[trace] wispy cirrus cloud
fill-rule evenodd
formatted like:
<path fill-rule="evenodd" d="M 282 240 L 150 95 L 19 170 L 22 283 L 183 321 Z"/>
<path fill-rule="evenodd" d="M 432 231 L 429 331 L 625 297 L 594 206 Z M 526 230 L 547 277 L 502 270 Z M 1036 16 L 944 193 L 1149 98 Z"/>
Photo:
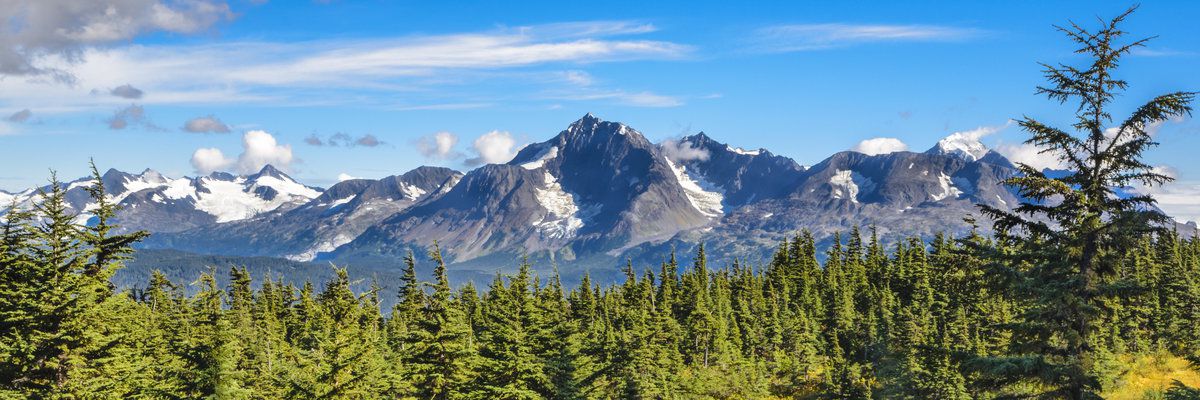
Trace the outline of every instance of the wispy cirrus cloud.
<path fill-rule="evenodd" d="M 441 110 L 459 110 L 485 108 L 492 106 L 494 103 L 478 102 L 466 102 L 464 103 L 447 103 L 435 104 L 413 105 L 408 105 L 395 107 L 392 109 L 399 111 L 418 111 Z"/>
<path fill-rule="evenodd" d="M 979 29 L 932 25 L 853 24 L 834 23 L 822 24 L 794 24 L 770 26 L 756 30 L 751 40 L 751 49 L 758 52 L 779 53 L 822 50 L 870 43 L 891 42 L 953 42 L 969 40 L 985 35 L 985 31 Z"/>
<path fill-rule="evenodd" d="M 1130 53 L 1135 56 L 1146 57 L 1190 57 L 1200 54 L 1194 51 L 1176 50 L 1175 49 L 1161 48 L 1139 47 L 1131 50 Z"/>
<path fill-rule="evenodd" d="M 121 87 L 132 82 L 145 94 L 138 101 L 144 104 L 202 104 L 269 103 L 276 105 L 370 103 L 382 108 L 395 107 L 391 94 L 410 93 L 427 97 L 409 96 L 405 100 L 417 103 L 411 109 L 467 108 L 491 105 L 468 94 L 435 90 L 460 84 L 472 80 L 506 81 L 511 84 L 554 85 L 535 75 L 560 74 L 574 85 L 592 80 L 581 68 L 588 65 L 646 60 L 676 60 L 689 58 L 695 49 L 689 45 L 640 37 L 656 30 L 653 25 L 631 21 L 593 21 L 502 28 L 463 33 L 351 39 L 332 39 L 298 42 L 241 41 L 199 45 L 130 45 L 106 48 L 87 47 L 77 50 L 77 57 L 49 54 L 41 60 L 46 70 L 68 71 L 78 84 L 71 86 L 21 80 L 0 80 L 0 104 L 19 101 L 41 109 L 68 108 L 106 108 L 119 105 L 122 97 L 81 96 L 79 87 Z M 644 96 L 635 96 L 634 103 L 663 103 Z"/>
<path fill-rule="evenodd" d="M 589 101 L 600 100 L 628 106 L 656 108 L 665 108 L 681 106 L 685 104 L 683 97 L 660 94 L 648 91 L 639 91 L 633 92 L 622 90 L 586 90 L 570 93 L 550 95 L 546 97 L 553 100 L 574 101 Z"/>

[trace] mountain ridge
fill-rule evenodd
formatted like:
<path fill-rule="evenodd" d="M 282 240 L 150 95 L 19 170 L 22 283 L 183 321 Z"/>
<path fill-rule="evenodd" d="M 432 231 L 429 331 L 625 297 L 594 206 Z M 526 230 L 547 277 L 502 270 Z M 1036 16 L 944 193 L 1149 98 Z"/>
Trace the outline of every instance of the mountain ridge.
<path fill-rule="evenodd" d="M 723 143 L 702 132 L 657 144 L 624 123 L 603 120 L 589 113 L 547 140 L 523 147 L 510 161 L 463 171 L 427 166 L 379 179 L 350 179 L 324 189 L 303 185 L 270 164 L 246 176 L 218 172 L 199 177 L 168 178 L 149 168 L 135 175 L 111 169 L 101 176 L 112 199 L 124 207 L 117 219 L 129 229 L 147 229 L 154 233 L 141 247 L 230 256 L 287 258 L 294 261 L 323 261 L 380 264 L 397 263 L 405 254 L 439 243 L 453 266 L 486 269 L 524 257 L 549 260 L 572 272 L 616 268 L 624 259 L 655 264 L 676 249 L 688 251 L 703 242 L 718 253 L 764 262 L 779 241 L 806 229 L 827 244 L 835 232 L 870 226 L 883 240 L 894 241 L 913 236 L 930 237 L 939 233 L 960 234 L 975 228 L 966 218 L 978 216 L 977 203 L 1006 209 L 1020 203 L 1019 197 L 1000 182 L 1018 172 L 1011 161 L 967 135 L 950 135 L 925 152 L 904 151 L 873 155 L 842 150 L 809 167 L 765 149 L 748 150 Z M 86 179 L 64 183 L 72 208 L 87 217 Z M 0 200 L 35 201 L 36 195 L 29 190 L 17 193 L 0 192 Z"/>

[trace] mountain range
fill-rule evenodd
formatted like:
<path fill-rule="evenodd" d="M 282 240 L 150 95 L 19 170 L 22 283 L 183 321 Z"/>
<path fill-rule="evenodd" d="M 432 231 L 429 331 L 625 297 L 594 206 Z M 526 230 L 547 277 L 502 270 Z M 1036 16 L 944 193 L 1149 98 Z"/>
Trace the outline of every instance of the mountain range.
<path fill-rule="evenodd" d="M 524 147 L 507 163 L 485 165 L 464 173 L 446 168 L 425 166 L 383 179 L 350 179 L 323 189 L 302 184 L 270 165 L 247 177 L 221 173 L 198 177 L 169 178 L 149 169 L 136 175 L 110 169 L 102 176 L 109 196 L 122 207 L 117 221 L 127 230 L 146 229 L 154 234 L 141 247 L 208 255 L 283 258 L 297 262 L 324 261 L 354 265 L 395 265 L 404 254 L 438 243 L 455 269 L 487 271 L 511 267 L 519 257 L 555 263 L 568 279 L 586 271 L 603 276 L 613 275 L 626 260 L 657 264 L 674 251 L 686 255 L 702 242 L 716 255 L 757 263 L 766 260 L 780 241 L 806 229 L 827 244 L 836 232 L 871 227 L 885 242 L 912 236 L 929 237 L 938 233 L 961 234 L 973 227 L 965 218 L 978 215 L 977 203 L 1004 208 L 1019 204 L 1020 198 L 1000 182 L 1018 172 L 1012 163 L 976 140 L 958 134 L 947 137 L 925 152 L 896 152 L 874 156 L 845 150 L 809 167 L 765 149 L 748 150 L 721 143 L 703 133 L 655 144 L 632 127 L 587 114 L 549 140 Z M 90 220 L 86 178 L 66 183 L 68 202 L 83 224 Z M 0 192 L 0 209 L 39 200 L 36 189 L 17 193 Z"/>

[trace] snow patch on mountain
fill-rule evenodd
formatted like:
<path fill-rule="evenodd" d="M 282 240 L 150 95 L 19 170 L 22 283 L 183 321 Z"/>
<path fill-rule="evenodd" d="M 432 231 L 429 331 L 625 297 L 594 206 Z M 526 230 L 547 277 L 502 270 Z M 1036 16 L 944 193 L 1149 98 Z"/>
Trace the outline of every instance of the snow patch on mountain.
<path fill-rule="evenodd" d="M 218 179 L 214 177 L 199 178 L 194 185 L 190 182 L 172 182 L 163 194 L 172 199 L 192 199 L 197 209 L 214 216 L 217 223 L 229 222 L 250 218 L 264 212 L 274 210 L 285 204 L 304 201 L 319 196 L 320 192 L 290 180 L 277 178 L 272 176 L 262 176 L 250 183 L 243 176 L 230 180 Z M 255 191 L 256 187 L 269 187 L 278 193 L 270 200 L 256 196 Z M 205 190 L 197 190 L 197 186 L 201 187 Z"/>
<path fill-rule="evenodd" d="M 958 188 L 963 192 L 962 195 L 967 195 L 975 193 L 977 189 L 975 187 L 971 180 L 964 177 L 951 177 L 952 184 Z"/>
<path fill-rule="evenodd" d="M 166 188 L 161 193 L 169 199 L 181 199 L 189 197 L 194 197 L 195 190 L 192 181 L 188 179 L 176 179 L 169 182 Z"/>
<path fill-rule="evenodd" d="M 580 209 L 576 203 L 573 195 L 565 191 L 555 177 L 548 172 L 544 174 L 545 187 L 535 189 L 535 197 L 540 205 L 547 210 L 547 214 L 539 221 L 535 221 L 533 225 L 544 238 L 553 239 L 565 239 L 574 237 L 576 232 L 584 226 L 584 221 L 577 215 Z"/>
<path fill-rule="evenodd" d="M 260 176 L 253 181 L 253 186 L 272 188 L 281 195 L 287 197 L 297 197 L 310 199 L 319 196 L 320 192 L 316 190 L 289 179 L 283 179 L 272 176 Z"/>
<path fill-rule="evenodd" d="M 93 180 L 81 180 L 69 183 L 65 189 L 68 190 L 79 188 L 85 188 L 93 186 Z"/>
<path fill-rule="evenodd" d="M 285 258 L 294 261 L 304 262 L 313 261 L 319 254 L 331 252 L 341 246 L 352 241 L 354 237 L 344 234 L 339 234 L 332 239 L 319 243 L 303 252 L 296 254 L 283 256 Z"/>
<path fill-rule="evenodd" d="M 352 195 L 339 199 L 335 200 L 327 205 L 330 209 L 348 203 L 358 196 L 356 195 Z"/>
<path fill-rule="evenodd" d="M 264 200 L 243 191 L 242 181 L 226 181 L 207 178 L 202 178 L 203 185 L 207 190 L 207 194 L 195 191 L 187 195 L 193 198 L 198 209 L 214 216 L 217 223 L 229 222 L 249 218 L 259 213 L 271 210 L 270 202 Z"/>
<path fill-rule="evenodd" d="M 154 171 L 148 169 L 141 174 L 136 176 L 123 178 L 122 185 L 126 191 L 109 197 L 113 203 L 118 203 L 130 195 L 148 189 L 158 189 L 169 185 L 173 181 Z"/>
<path fill-rule="evenodd" d="M 409 199 L 415 200 L 426 194 L 427 192 L 419 187 L 411 184 L 402 185 L 401 190 L 405 196 Z"/>
<path fill-rule="evenodd" d="M 750 150 L 744 149 L 740 147 L 735 147 L 726 145 L 727 150 L 738 154 L 745 155 L 756 156 L 761 154 L 762 150 L 760 149 L 754 150 Z"/>
<path fill-rule="evenodd" d="M 694 176 L 688 173 L 684 165 L 676 165 L 668 158 L 664 157 L 668 165 L 671 169 L 680 185 L 684 190 L 687 197 L 692 206 L 705 215 L 714 218 L 723 215 L 723 204 L 724 196 L 718 187 L 710 183 L 701 176 L 697 175 Z"/>
<path fill-rule="evenodd" d="M 871 179 L 851 170 L 835 170 L 835 174 L 831 177 L 829 182 L 832 187 L 832 197 L 836 199 L 843 199 L 848 200 L 854 203 L 859 203 L 858 197 L 860 193 L 869 192 L 875 185 Z"/>
<path fill-rule="evenodd" d="M 79 226 L 86 226 L 89 221 L 95 216 L 91 213 L 83 212 L 85 213 L 80 213 L 76 215 L 72 218 L 72 224 Z"/>
<path fill-rule="evenodd" d="M 17 205 L 28 204 L 37 192 L 38 191 L 30 189 L 21 192 L 13 193 L 4 191 L 0 191 L 0 211 L 7 210 L 9 206 L 15 204 Z M 0 213 L 1 215 L 5 213 Z"/>
<path fill-rule="evenodd" d="M 938 182 L 939 182 L 940 192 L 930 193 L 930 196 L 933 201 L 940 201 L 949 198 L 956 198 L 964 193 L 961 190 L 953 184 L 952 178 L 943 172 L 939 173 Z"/>
<path fill-rule="evenodd" d="M 553 159 L 558 156 L 558 146 L 552 146 L 546 149 L 543 149 L 541 153 L 532 161 L 519 165 L 523 168 L 529 170 L 533 170 L 543 167 L 546 161 Z"/>

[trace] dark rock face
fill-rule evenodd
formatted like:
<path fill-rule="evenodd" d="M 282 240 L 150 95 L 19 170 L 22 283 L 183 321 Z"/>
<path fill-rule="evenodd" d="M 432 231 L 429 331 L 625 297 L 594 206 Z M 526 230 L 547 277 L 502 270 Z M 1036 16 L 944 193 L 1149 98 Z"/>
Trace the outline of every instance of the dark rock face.
<path fill-rule="evenodd" d="M 786 196 L 802 177 L 805 169 L 790 158 L 775 155 L 764 149 L 749 151 L 732 147 L 714 140 L 702 132 L 682 139 L 679 144 L 703 151 L 704 157 L 690 160 L 681 160 L 688 170 L 695 171 L 709 182 L 713 183 L 723 190 L 725 204 L 736 207 L 759 201 L 778 198 Z"/>
<path fill-rule="evenodd" d="M 589 114 L 548 141 L 527 146 L 507 164 L 483 166 L 466 174 L 460 183 L 441 196 L 402 212 L 374 227 L 333 255 L 351 257 L 359 253 L 395 255 L 383 249 L 390 243 L 405 244 L 398 249 L 427 246 L 437 240 L 456 261 L 467 261 L 494 253 L 546 252 L 570 259 L 577 253 L 602 253 L 652 240 L 663 240 L 683 230 L 704 225 L 712 219 L 690 205 L 668 162 L 644 136 L 623 124 L 603 121 Z"/>

